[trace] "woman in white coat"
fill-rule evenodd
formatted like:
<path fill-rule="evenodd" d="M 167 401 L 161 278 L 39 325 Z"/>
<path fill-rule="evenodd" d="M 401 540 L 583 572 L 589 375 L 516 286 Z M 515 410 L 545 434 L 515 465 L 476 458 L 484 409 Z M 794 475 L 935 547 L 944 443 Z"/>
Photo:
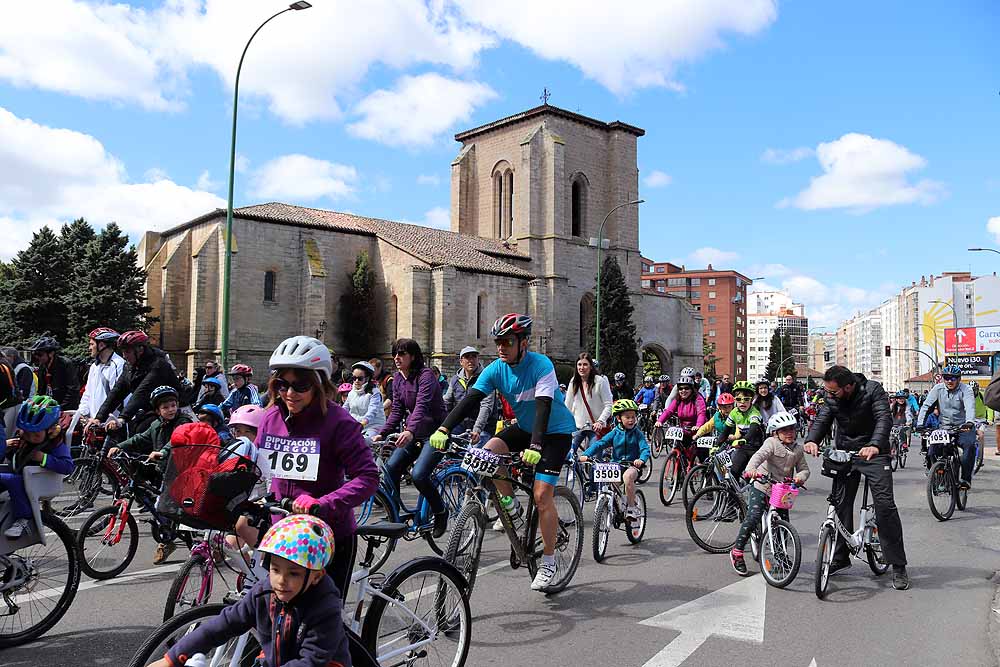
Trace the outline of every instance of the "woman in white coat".
<path fill-rule="evenodd" d="M 610 419 L 613 400 L 609 382 L 605 376 L 598 374 L 589 353 L 583 352 L 578 357 L 574 375 L 567 387 L 565 403 L 574 416 L 578 432 L 574 435 L 573 444 L 574 452 L 584 440 L 593 436 L 595 431 L 603 431 Z"/>

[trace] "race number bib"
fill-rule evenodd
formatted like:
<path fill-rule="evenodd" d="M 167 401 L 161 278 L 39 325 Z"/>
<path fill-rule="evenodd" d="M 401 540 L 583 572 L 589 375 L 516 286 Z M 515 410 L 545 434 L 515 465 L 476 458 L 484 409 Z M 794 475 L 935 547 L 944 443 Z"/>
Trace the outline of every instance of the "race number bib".
<path fill-rule="evenodd" d="M 683 440 L 684 436 L 683 428 L 675 427 L 671 427 L 665 430 L 665 438 L 673 440 Z"/>
<path fill-rule="evenodd" d="M 496 472 L 500 464 L 500 457 L 496 454 L 484 448 L 473 448 L 468 451 L 462 461 L 461 467 L 469 472 L 488 477 L 493 476 Z"/>
<path fill-rule="evenodd" d="M 277 478 L 312 481 L 317 480 L 320 458 L 320 447 L 319 440 L 315 438 L 298 438 L 277 436 L 268 434 L 264 437 L 261 447 L 265 452 L 270 465 L 272 476 Z"/>
<path fill-rule="evenodd" d="M 617 463 L 595 463 L 593 466 L 593 482 L 598 483 L 605 483 L 620 482 L 622 477 L 621 468 Z"/>
<path fill-rule="evenodd" d="M 731 468 L 732 464 L 731 456 L 729 450 L 723 450 L 716 454 L 716 458 L 720 464 L 726 468 Z"/>

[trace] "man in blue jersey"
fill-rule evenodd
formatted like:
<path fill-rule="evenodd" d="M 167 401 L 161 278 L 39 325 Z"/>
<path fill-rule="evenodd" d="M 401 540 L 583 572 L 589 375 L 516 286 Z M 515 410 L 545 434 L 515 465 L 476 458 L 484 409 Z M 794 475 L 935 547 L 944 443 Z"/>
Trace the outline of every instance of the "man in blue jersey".
<path fill-rule="evenodd" d="M 555 550 L 559 516 L 553 500 L 554 490 L 570 449 L 572 434 L 576 427 L 573 415 L 565 405 L 553 364 L 547 356 L 528 350 L 533 319 L 527 315 L 512 313 L 503 316 L 494 323 L 491 334 L 496 344 L 498 358 L 483 370 L 475 384 L 446 418 L 440 428 L 430 439 L 430 445 L 441 450 L 446 447 L 451 429 L 474 411 L 482 399 L 497 390 L 513 408 L 518 422 L 504 429 L 486 443 L 486 448 L 496 453 L 522 452 L 521 459 L 526 464 L 536 466 L 533 492 L 543 544 L 543 556 L 531 589 L 546 592 L 559 578 Z M 505 510 L 515 521 L 521 511 L 509 483 L 496 479 L 495 484 L 502 497 Z"/>

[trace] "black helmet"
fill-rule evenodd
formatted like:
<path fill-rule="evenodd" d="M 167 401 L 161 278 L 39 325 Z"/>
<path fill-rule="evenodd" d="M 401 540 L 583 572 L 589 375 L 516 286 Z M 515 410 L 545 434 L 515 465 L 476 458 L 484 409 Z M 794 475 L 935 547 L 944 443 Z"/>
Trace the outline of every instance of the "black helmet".
<path fill-rule="evenodd" d="M 164 385 L 156 388 L 150 393 L 150 402 L 154 408 L 157 408 L 162 401 L 171 398 L 178 400 L 179 396 L 178 391 L 174 388 L 168 385 Z"/>
<path fill-rule="evenodd" d="M 48 336 L 43 336 L 38 339 L 35 342 L 28 350 L 32 352 L 42 352 L 57 351 L 62 348 L 55 338 Z"/>

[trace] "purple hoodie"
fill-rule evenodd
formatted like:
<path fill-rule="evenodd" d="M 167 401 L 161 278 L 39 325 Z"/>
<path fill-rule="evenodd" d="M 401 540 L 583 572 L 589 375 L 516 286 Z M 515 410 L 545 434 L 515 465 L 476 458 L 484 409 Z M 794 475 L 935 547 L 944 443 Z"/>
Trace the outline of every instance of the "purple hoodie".
<path fill-rule="evenodd" d="M 272 478 L 271 488 L 279 500 L 286 498 L 294 499 L 304 493 L 318 500 L 321 506 L 319 516 L 331 526 L 337 539 L 352 536 L 356 529 L 353 508 L 361 505 L 373 495 L 379 483 L 379 474 L 370 450 L 363 438 L 360 424 L 342 407 L 332 402 L 327 401 L 327 413 L 324 418 L 319 401 L 315 401 L 299 415 L 288 415 L 283 404 L 273 405 L 265 413 L 258 431 L 257 446 L 261 447 L 267 435 L 300 438 L 315 438 L 319 440 L 320 459 L 317 480 L 312 481 Z M 351 479 L 345 482 L 345 475 Z"/>
<path fill-rule="evenodd" d="M 379 434 L 383 436 L 396 432 L 406 413 L 405 430 L 409 430 L 417 440 L 426 439 L 443 421 L 447 414 L 440 384 L 437 377 L 431 369 L 425 367 L 418 374 L 412 374 L 408 380 L 397 370 L 393 379 L 393 400 L 390 414 Z"/>

